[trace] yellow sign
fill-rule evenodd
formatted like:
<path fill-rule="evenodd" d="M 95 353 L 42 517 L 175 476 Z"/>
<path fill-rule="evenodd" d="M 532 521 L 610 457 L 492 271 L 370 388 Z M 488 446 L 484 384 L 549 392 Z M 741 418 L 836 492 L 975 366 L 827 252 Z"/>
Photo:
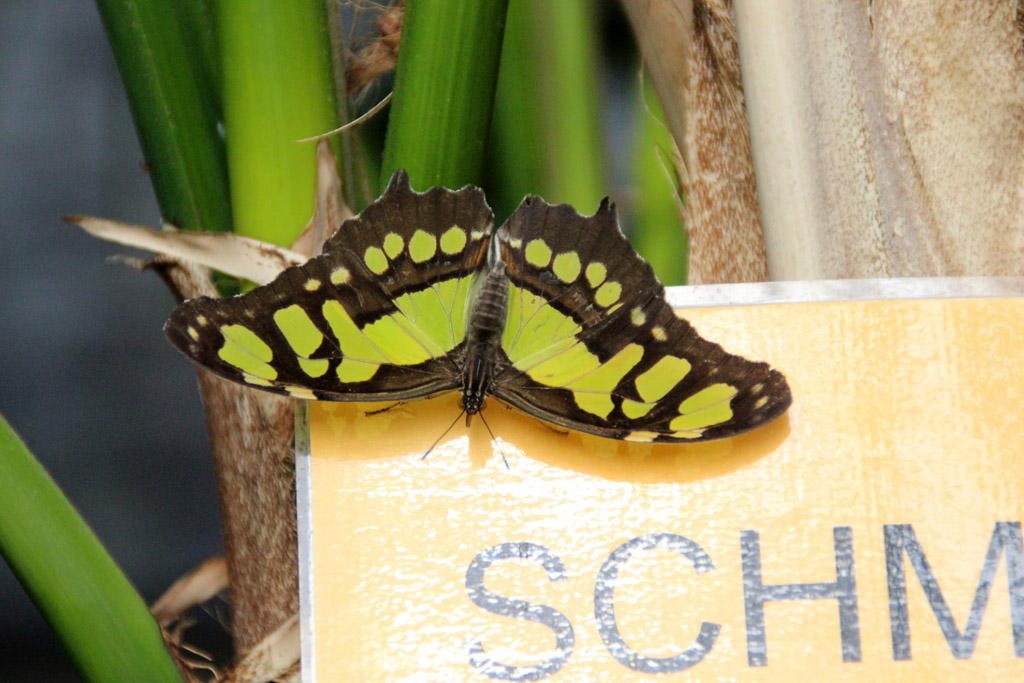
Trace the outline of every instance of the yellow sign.
<path fill-rule="evenodd" d="M 702 335 L 745 357 L 766 360 L 787 375 L 795 400 L 787 416 L 760 430 L 727 440 L 685 446 L 628 444 L 576 433 L 563 434 L 491 401 L 485 414 L 497 442 L 477 419 L 467 431 L 461 421 L 424 460 L 421 456 L 460 412 L 454 396 L 406 404 L 371 414 L 380 404 L 310 403 L 310 456 L 299 458 L 303 575 L 304 681 L 322 683 L 341 681 L 426 681 L 547 680 L 558 682 L 682 680 L 937 681 L 1024 680 L 1024 359 L 1024 297 L 871 301 L 696 309 L 684 313 Z"/>

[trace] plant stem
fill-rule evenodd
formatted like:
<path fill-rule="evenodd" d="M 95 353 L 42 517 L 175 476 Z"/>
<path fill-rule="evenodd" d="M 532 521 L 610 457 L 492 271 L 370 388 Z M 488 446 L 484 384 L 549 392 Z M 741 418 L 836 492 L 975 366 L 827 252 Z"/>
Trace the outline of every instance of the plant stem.
<path fill-rule="evenodd" d="M 483 166 L 486 139 L 490 122 L 508 0 L 408 0 L 381 173 L 382 187 L 397 168 L 407 169 L 413 187 L 423 190 L 433 186 L 460 187 L 468 183 L 479 182 Z"/>
<path fill-rule="evenodd" d="M 204 25 L 203 5 L 196 0 L 96 0 L 128 97 L 137 131 L 163 218 L 167 222 L 187 230 L 229 230 L 232 224 L 228 192 L 228 175 L 223 141 L 218 131 L 220 105 L 215 74 L 210 70 L 210 55 L 217 53 L 212 30 L 195 30 Z"/>
<path fill-rule="evenodd" d="M 510 0 L 495 108 L 492 145 L 496 158 L 493 166 L 498 191 L 494 199 L 502 211 L 510 212 L 526 194 L 539 194 L 551 203 L 571 203 L 586 213 L 594 210 L 607 191 L 599 103 L 596 85 L 598 76 L 592 3 L 582 0 Z"/>
<path fill-rule="evenodd" d="M 218 24 L 223 65 L 224 109 L 232 203 L 236 233 L 288 247 L 312 216 L 315 193 L 315 144 L 295 141 L 329 131 L 338 126 L 325 3 L 321 0 L 222 0 L 218 6 Z"/>

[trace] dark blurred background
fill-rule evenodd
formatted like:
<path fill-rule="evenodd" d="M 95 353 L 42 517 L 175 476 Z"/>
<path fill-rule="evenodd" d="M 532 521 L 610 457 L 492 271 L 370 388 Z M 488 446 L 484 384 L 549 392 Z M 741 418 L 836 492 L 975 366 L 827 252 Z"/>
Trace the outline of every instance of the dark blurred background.
<path fill-rule="evenodd" d="M 59 220 L 63 214 L 82 213 L 157 226 L 159 216 L 120 80 L 93 0 L 1 0 L 0 17 L 0 411 L 53 476 L 148 602 L 201 561 L 222 552 L 214 478 L 194 372 L 163 338 L 161 327 L 174 302 L 157 277 L 107 262 L 107 257 L 127 250 L 95 240 Z M 63 650 L 4 562 L 0 562 L 0 681 L 78 681 Z"/>

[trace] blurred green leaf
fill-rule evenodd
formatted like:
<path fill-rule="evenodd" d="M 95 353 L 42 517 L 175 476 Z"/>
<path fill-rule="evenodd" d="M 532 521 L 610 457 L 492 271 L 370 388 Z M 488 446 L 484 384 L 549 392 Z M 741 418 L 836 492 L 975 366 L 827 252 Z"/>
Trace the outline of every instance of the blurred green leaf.
<path fill-rule="evenodd" d="M 538 194 L 551 203 L 571 203 L 584 213 L 591 213 L 607 193 L 598 92 L 597 43 L 593 3 L 583 0 L 510 0 L 496 99 L 493 132 L 495 190 L 491 197 L 502 213 L 508 213 L 528 194 Z"/>
<path fill-rule="evenodd" d="M 62 642 L 83 680 L 104 683 L 114 681 L 181 682 L 181 677 L 167 650 L 159 628 L 144 602 L 61 491 L 2 417 L 0 417 L 0 481 L 5 492 L 0 497 L 0 553 Z"/>
<path fill-rule="evenodd" d="M 688 269 L 688 236 L 680 214 L 681 197 L 676 198 L 682 185 L 676 173 L 673 141 L 663 122 L 663 114 L 649 79 L 644 79 L 644 86 L 635 101 L 635 114 L 631 118 L 638 126 L 632 160 L 636 191 L 631 204 L 631 241 L 638 252 L 651 264 L 662 283 L 668 286 L 686 284 Z"/>
<path fill-rule="evenodd" d="M 508 0 L 408 0 L 381 173 L 382 187 L 398 168 L 406 169 L 415 188 L 422 190 L 435 186 L 457 188 L 469 183 L 480 184 L 484 159 L 485 143 L 490 123 Z"/>

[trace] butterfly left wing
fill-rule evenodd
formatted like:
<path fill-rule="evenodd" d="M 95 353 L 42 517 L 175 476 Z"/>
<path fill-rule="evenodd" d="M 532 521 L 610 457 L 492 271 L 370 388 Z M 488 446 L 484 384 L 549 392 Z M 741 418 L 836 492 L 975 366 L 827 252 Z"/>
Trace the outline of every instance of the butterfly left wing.
<path fill-rule="evenodd" d="M 568 205 L 551 206 L 536 198 L 527 198 L 496 234 L 510 284 L 507 320 L 501 344 L 505 355 L 492 386 L 493 395 L 528 413 L 555 424 L 605 437 L 644 442 L 692 442 L 734 435 L 762 425 L 783 413 L 792 400 L 784 377 L 763 362 L 753 362 L 727 352 L 703 338 L 669 306 L 652 268 L 637 255 L 619 229 L 614 209 L 606 199 L 593 217 L 583 217 Z"/>
<path fill-rule="evenodd" d="M 396 173 L 383 196 L 349 221 L 328 241 L 321 256 L 284 271 L 271 283 L 230 299 L 199 298 L 181 304 L 164 327 L 169 339 L 194 362 L 223 377 L 269 391 L 305 399 L 382 401 L 407 399 L 456 388 L 460 382 L 456 361 L 465 337 L 465 313 L 472 280 L 485 264 L 493 217 L 480 189 L 468 186 L 457 192 L 438 188 L 422 193 L 413 192 L 404 171 Z"/>

